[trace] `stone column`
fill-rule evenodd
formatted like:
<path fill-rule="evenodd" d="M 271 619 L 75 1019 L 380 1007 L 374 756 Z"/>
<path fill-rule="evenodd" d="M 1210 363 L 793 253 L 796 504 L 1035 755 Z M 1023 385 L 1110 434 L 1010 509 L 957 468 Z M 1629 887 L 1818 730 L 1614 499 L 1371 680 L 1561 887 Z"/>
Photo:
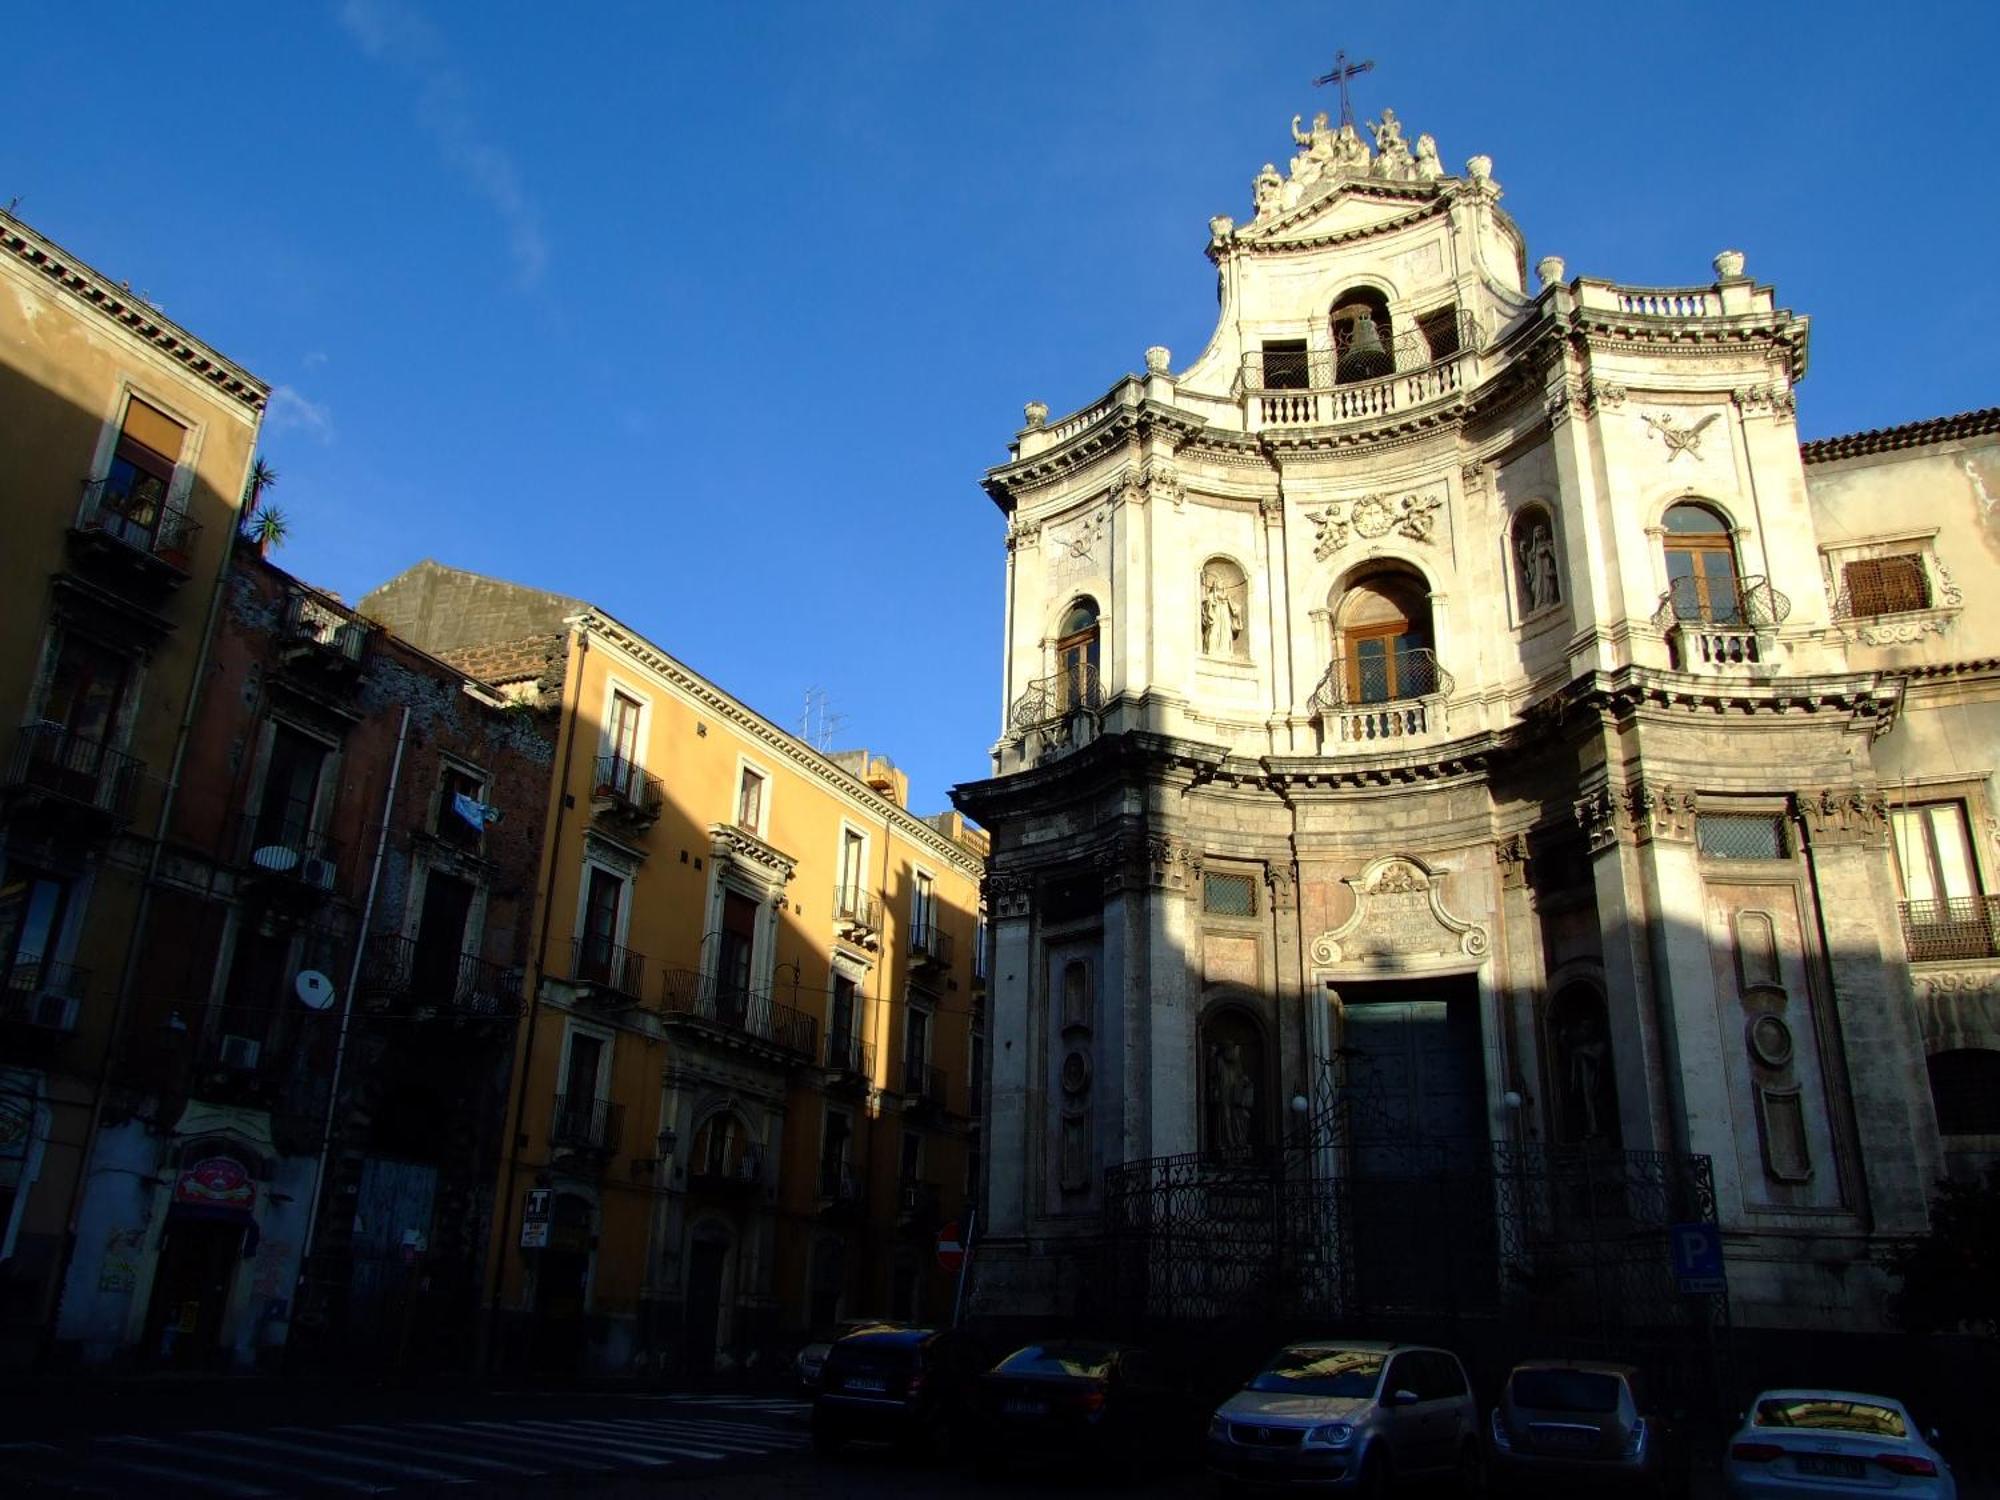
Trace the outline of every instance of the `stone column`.
<path fill-rule="evenodd" d="M 1512 1139 L 1528 1142 L 1540 1138 L 1539 1120 L 1549 1117 L 1536 1111 L 1549 1105 L 1548 1090 L 1542 1075 L 1537 1006 L 1537 997 L 1547 1000 L 1547 969 L 1539 917 L 1532 899 L 1531 871 L 1526 836 L 1517 833 L 1501 839 L 1495 849 L 1499 888 L 1497 965 L 1502 996 L 1500 1008 L 1500 1043 L 1505 1059 L 1501 1080 L 1503 1089 L 1519 1091 L 1523 1105 L 1506 1123 Z"/>
<path fill-rule="evenodd" d="M 1024 877 L 997 873 L 987 876 L 986 891 L 994 949 L 989 985 L 990 1080 L 986 1150 L 987 1196 L 984 1215 L 985 1233 L 999 1238 L 1024 1235 L 1029 1203 L 1040 1195 L 1040 1133 L 1035 1127 L 1043 1110 L 1042 1060 L 1031 1015 L 1035 966 L 1029 881 Z"/>
<path fill-rule="evenodd" d="M 1296 862 L 1289 853 L 1281 860 L 1267 861 L 1265 869 L 1273 943 L 1271 971 L 1276 1002 L 1278 1057 L 1270 1076 L 1272 1084 L 1279 1092 L 1276 1127 L 1281 1140 L 1292 1127 L 1290 1100 L 1296 1094 L 1303 1094 L 1311 1104 L 1326 1043 L 1323 1035 L 1315 1041 L 1311 1008 L 1317 999 L 1306 971 Z"/>
<path fill-rule="evenodd" d="M 1805 853 L 1822 934 L 1838 1043 L 1828 1071 L 1844 1076 L 1859 1148 L 1860 1189 L 1869 1227 L 1879 1232 L 1918 1233 L 1927 1226 L 1929 1188 L 1942 1174 L 1935 1117 L 1931 1107 L 1925 1049 L 1898 944 L 1886 936 L 1898 921 L 1897 899 L 1888 858 L 1888 811 L 1880 793 L 1851 787 L 1801 789 L 1794 798 L 1805 836 Z"/>

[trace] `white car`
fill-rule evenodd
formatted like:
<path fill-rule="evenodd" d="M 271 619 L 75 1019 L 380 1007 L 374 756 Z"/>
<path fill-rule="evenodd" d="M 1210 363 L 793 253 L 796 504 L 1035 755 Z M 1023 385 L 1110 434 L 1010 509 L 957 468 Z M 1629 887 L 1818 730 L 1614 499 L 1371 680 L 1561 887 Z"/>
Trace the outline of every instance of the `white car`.
<path fill-rule="evenodd" d="M 1957 1488 L 1948 1466 L 1901 1403 L 1888 1397 L 1828 1390 L 1786 1389 L 1763 1392 L 1753 1401 L 1723 1460 L 1727 1493 L 1738 1500 L 1814 1500 L 1818 1497 L 1908 1497 L 1912 1500 L 1956 1500 Z"/>

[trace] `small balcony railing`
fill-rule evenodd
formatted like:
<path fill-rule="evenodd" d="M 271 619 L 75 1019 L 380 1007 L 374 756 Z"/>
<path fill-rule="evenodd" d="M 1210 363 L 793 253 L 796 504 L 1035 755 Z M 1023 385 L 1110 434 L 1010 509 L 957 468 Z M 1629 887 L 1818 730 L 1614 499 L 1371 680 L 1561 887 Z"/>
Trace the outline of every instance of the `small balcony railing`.
<path fill-rule="evenodd" d="M 663 781 L 625 757 L 608 753 L 597 758 L 592 793 L 592 806 L 595 811 L 640 828 L 650 827 L 659 818 L 664 802 Z"/>
<path fill-rule="evenodd" d="M 1432 730 L 1435 705 L 1455 692 L 1455 679 L 1439 662 L 1433 649 L 1421 648 L 1398 653 L 1392 662 L 1386 658 L 1373 658 L 1351 665 L 1337 658 L 1322 676 L 1309 701 L 1309 715 L 1320 720 L 1328 741 L 1355 745 L 1415 737 Z"/>
<path fill-rule="evenodd" d="M 1061 720 L 1076 712 L 1095 713 L 1101 711 L 1103 698 L 1098 669 L 1094 664 L 1083 663 L 1071 666 L 1049 676 L 1031 681 L 1012 706 L 1009 717 L 1010 729 L 1019 733 Z"/>
<path fill-rule="evenodd" d="M 1979 960 L 2000 957 L 2000 896 L 1984 895 L 1960 898 L 1900 903 L 1903 930 L 1910 962 Z"/>
<path fill-rule="evenodd" d="M 1653 616 L 1653 625 L 1667 635 L 1674 669 L 1683 671 L 1763 664 L 1771 644 L 1764 634 L 1788 619 L 1792 606 L 1789 597 L 1774 588 L 1760 575 L 1725 583 L 1689 576 L 1672 580 Z"/>
<path fill-rule="evenodd" d="M 953 935 L 935 922 L 919 922 L 911 928 L 910 951 L 913 960 L 920 966 L 948 967 L 953 959 Z"/>
<path fill-rule="evenodd" d="M 865 1085 L 872 1081 L 873 1049 L 852 1032 L 828 1032 L 824 1057 L 826 1067 L 836 1083 Z"/>
<path fill-rule="evenodd" d="M 67 1035 L 75 1032 L 90 971 L 26 954 L 17 954 L 0 969 L 0 1019 L 52 1035 Z"/>
<path fill-rule="evenodd" d="M 905 1066 L 903 1080 L 903 1091 L 910 1104 L 939 1112 L 944 1112 L 947 1096 L 947 1076 L 944 1068 L 926 1065 L 921 1059 L 908 1059 Z"/>
<path fill-rule="evenodd" d="M 645 955 L 598 937 L 585 935 L 573 938 L 569 979 L 575 984 L 588 987 L 603 999 L 616 1003 L 635 1004 L 642 998 Z"/>
<path fill-rule="evenodd" d="M 406 1000 L 456 1017 L 512 1019 L 520 1013 L 521 970 L 492 963 L 475 956 L 422 945 L 414 938 L 392 933 L 378 933 L 369 938 L 365 948 L 361 982 L 365 992 L 381 1000 Z"/>
<path fill-rule="evenodd" d="M 203 527 L 191 517 L 182 502 L 112 488 L 109 479 L 86 484 L 75 530 L 82 536 L 108 538 L 133 555 L 160 564 L 178 582 L 191 572 L 194 542 Z"/>
<path fill-rule="evenodd" d="M 862 1181 L 854 1167 L 846 1161 L 822 1161 L 819 1177 L 819 1195 L 822 1203 L 832 1207 L 854 1207 L 860 1205 L 862 1198 Z"/>
<path fill-rule="evenodd" d="M 879 931 L 881 924 L 880 900 L 874 893 L 858 887 L 836 886 L 833 897 L 834 921 L 842 937 L 865 938 Z"/>
<path fill-rule="evenodd" d="M 732 1166 L 720 1161 L 691 1164 L 688 1176 L 688 1189 L 690 1193 L 716 1198 L 753 1198 L 763 1186 L 761 1160 L 756 1152 L 747 1149 Z"/>
<path fill-rule="evenodd" d="M 691 1020 L 720 1032 L 755 1038 L 808 1062 L 818 1055 L 818 1019 L 796 1008 L 775 1002 L 770 996 L 748 991 L 700 971 L 669 969 L 662 973 L 660 1010 L 666 1021 Z"/>
<path fill-rule="evenodd" d="M 371 628 L 359 616 L 325 596 L 296 587 L 288 593 L 280 636 L 281 647 L 288 661 L 305 661 L 345 671 L 360 665 Z"/>
<path fill-rule="evenodd" d="M 263 884 L 312 896 L 331 895 L 339 888 L 344 853 L 340 842 L 323 828 L 314 826 L 316 808 L 310 801 L 290 799 L 268 805 L 240 818 L 236 838 L 237 860 L 247 876 Z"/>
<path fill-rule="evenodd" d="M 28 790 L 54 798 L 120 823 L 129 818 L 142 763 L 76 733 L 61 724 L 44 721 L 24 725 L 17 738 L 7 780 L 9 788 Z"/>
<path fill-rule="evenodd" d="M 599 1156 L 609 1156 L 617 1150 L 622 1132 L 622 1106 L 610 1100 L 564 1094 L 556 1097 L 549 1130 L 551 1148 Z"/>

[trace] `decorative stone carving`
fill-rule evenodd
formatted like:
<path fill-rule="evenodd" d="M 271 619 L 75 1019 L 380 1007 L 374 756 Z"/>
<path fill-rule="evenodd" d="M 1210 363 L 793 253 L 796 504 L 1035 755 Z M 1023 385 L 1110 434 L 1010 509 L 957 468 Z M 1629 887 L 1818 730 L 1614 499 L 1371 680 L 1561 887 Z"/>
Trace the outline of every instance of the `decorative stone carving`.
<path fill-rule="evenodd" d="M 1025 523 L 1020 521 L 1017 515 L 1011 515 L 1009 520 L 1006 542 L 1007 548 L 1011 552 L 1023 547 L 1032 547 L 1038 544 L 1041 532 L 1040 523 Z"/>
<path fill-rule="evenodd" d="M 1287 863 L 1268 863 L 1265 868 L 1265 880 L 1269 891 L 1272 910 L 1292 910 L 1297 905 L 1297 881 L 1294 869 Z"/>
<path fill-rule="evenodd" d="M 1498 196 L 1499 186 L 1492 178 L 1493 163 L 1490 155 L 1478 154 L 1468 158 L 1465 165 L 1466 177 L 1474 190 L 1483 195 Z"/>
<path fill-rule="evenodd" d="M 1030 914 L 1032 899 L 1032 883 L 1025 875 L 990 873 L 983 880 L 983 891 L 989 914 L 995 920 L 1009 920 L 1025 918 Z"/>
<path fill-rule="evenodd" d="M 1329 126 L 1329 117 L 1325 111 L 1315 115 L 1310 133 L 1301 130 L 1301 116 L 1294 115 L 1291 127 L 1293 141 L 1303 149 L 1291 159 L 1290 167 L 1293 179 L 1302 184 L 1313 183 L 1336 169 L 1339 159 L 1335 132 Z"/>
<path fill-rule="evenodd" d="M 1215 1148 L 1225 1151 L 1241 1151 L 1251 1146 L 1256 1100 L 1255 1084 L 1244 1064 L 1242 1044 L 1234 1039 L 1213 1044 L 1209 1061 L 1211 1125 L 1211 1140 Z"/>
<path fill-rule="evenodd" d="M 1627 788 L 1627 812 L 1634 837 L 1643 842 L 1649 839 L 1684 841 L 1693 838 L 1696 801 L 1694 793 L 1666 784 L 1642 780 Z"/>
<path fill-rule="evenodd" d="M 1281 211 L 1284 181 L 1279 175 L 1274 164 L 1266 162 L 1258 173 L 1253 183 L 1253 199 L 1256 209 L 1256 219 L 1263 220 L 1274 216 Z"/>
<path fill-rule="evenodd" d="M 1990 969 L 1967 971 L 1918 971 L 1912 976 L 1920 997 L 1927 1000 L 1947 998 L 1958 999 L 1979 999 L 2000 998 L 2000 967 Z"/>
<path fill-rule="evenodd" d="M 1171 360 L 1171 352 L 1168 347 L 1156 345 L 1147 347 L 1144 355 L 1146 372 L 1150 375 L 1164 375 L 1168 373 Z"/>
<path fill-rule="evenodd" d="M 1769 1011 L 1750 1018 L 1745 1029 L 1745 1044 L 1753 1059 L 1765 1067 L 1781 1069 L 1789 1065 L 1794 1054 L 1794 1042 L 1790 1028 L 1781 1016 Z"/>
<path fill-rule="evenodd" d="M 1150 497 L 1166 501 L 1178 510 L 1184 507 L 1186 495 L 1177 471 L 1172 465 L 1162 462 L 1154 462 L 1147 465 L 1141 478 Z"/>
<path fill-rule="evenodd" d="M 1568 419 L 1573 404 L 1580 395 L 1580 388 L 1576 382 L 1565 379 L 1562 383 L 1546 391 L 1544 397 L 1545 415 L 1552 426 Z"/>
<path fill-rule="evenodd" d="M 1520 834 L 1513 834 L 1500 841 L 1495 850 L 1502 888 L 1506 890 L 1523 890 L 1527 888 L 1529 872 L 1529 852 L 1526 838 Z"/>
<path fill-rule="evenodd" d="M 1364 964 L 1372 972 L 1422 971 L 1465 967 L 1466 961 L 1484 958 L 1490 945 L 1486 927 L 1459 919 L 1445 911 L 1439 877 L 1412 858 L 1393 856 L 1374 861 L 1358 876 L 1345 879 L 1354 896 L 1354 910 L 1341 928 L 1321 934 L 1312 945 L 1312 961 L 1321 968 Z"/>
<path fill-rule="evenodd" d="M 1480 461 L 1472 461 L 1462 464 L 1461 477 L 1464 487 L 1469 491 L 1481 488 L 1486 484 L 1490 473 L 1490 466 Z"/>
<path fill-rule="evenodd" d="M 1414 493 L 1393 498 L 1374 493 L 1352 501 L 1336 501 L 1319 511 L 1306 514 L 1315 527 L 1315 558 L 1323 561 L 1346 545 L 1350 530 L 1367 539 L 1377 539 L 1393 531 L 1414 541 L 1431 542 L 1435 528 L 1435 514 L 1444 504 L 1438 495 Z"/>
<path fill-rule="evenodd" d="M 1628 394 L 1626 388 L 1615 382 L 1601 382 L 1591 378 L 1584 381 L 1580 398 L 1580 404 L 1586 416 L 1594 416 L 1600 407 L 1616 407 L 1624 405 Z"/>
<path fill-rule="evenodd" d="M 1739 387 L 1732 391 L 1732 399 L 1738 407 L 1746 413 L 1769 412 L 1774 415 L 1789 418 L 1795 414 L 1795 397 L 1790 387 L 1767 383 L 1762 385 Z"/>
<path fill-rule="evenodd" d="M 1536 264 L 1536 274 L 1542 286 L 1560 283 L 1565 279 L 1566 263 L 1562 256 L 1548 255 L 1541 258 Z"/>
<path fill-rule="evenodd" d="M 1622 1138 L 1618 1116 L 1610 1031 L 1602 996 L 1581 986 L 1573 986 L 1559 996 L 1547 1015 L 1548 1037 L 1554 1063 L 1551 1081 L 1558 1107 L 1557 1134 L 1563 1144 L 1616 1143 Z"/>
<path fill-rule="evenodd" d="M 1103 539 L 1109 506 L 1099 508 L 1053 532 L 1051 550 L 1053 557 L 1052 577 L 1058 579 L 1087 574 L 1097 565 L 1096 550 Z"/>
<path fill-rule="evenodd" d="M 1684 452 L 1699 461 L 1701 441 L 1706 429 L 1720 419 L 1720 413 L 1711 412 L 1689 427 L 1681 427 L 1670 412 L 1657 418 L 1648 414 L 1641 415 L 1643 420 L 1661 439 L 1666 448 L 1666 462 L 1670 463 Z"/>
<path fill-rule="evenodd" d="M 1806 788 L 1794 793 L 1795 808 L 1806 825 L 1809 841 L 1817 845 L 1870 842 L 1885 834 L 1888 826 L 1888 808 L 1885 796 L 1880 792 L 1856 786 Z"/>
<path fill-rule="evenodd" d="M 1927 634 L 1944 634 L 1952 622 L 1949 616 L 1929 615 L 1922 617 L 1867 623 L 1856 627 L 1856 634 L 1862 643 L 1873 646 L 1913 644 Z"/>
<path fill-rule="evenodd" d="M 1031 429 L 1038 429 L 1046 426 L 1049 413 L 1049 408 L 1046 403 L 1039 401 L 1030 401 L 1024 405 L 1024 415 L 1026 426 Z"/>
<path fill-rule="evenodd" d="M 1247 584 L 1240 568 L 1228 560 L 1216 559 L 1205 564 L 1202 572 L 1200 607 L 1201 649 L 1206 656 L 1237 661 L 1248 657 L 1245 627 Z"/>
<path fill-rule="evenodd" d="M 1777 1182 L 1804 1183 L 1812 1180 L 1813 1170 L 1805 1122 L 1802 1090 L 1795 1084 L 1788 1087 L 1774 1088 L 1760 1085 L 1757 1090 L 1758 1115 L 1767 1175 Z"/>
<path fill-rule="evenodd" d="M 1717 254 L 1713 261 L 1713 267 L 1719 279 L 1726 280 L 1740 277 L 1744 275 L 1745 259 L 1743 252 L 1731 249 L 1725 249 Z"/>
<path fill-rule="evenodd" d="M 1213 242 L 1219 244 L 1225 243 L 1233 236 L 1235 225 L 1233 218 L 1225 215 L 1217 215 L 1208 220 Z"/>
<path fill-rule="evenodd" d="M 1586 839 L 1590 851 L 1593 855 L 1617 843 L 1619 832 L 1616 804 L 1608 786 L 1598 786 L 1588 791 L 1573 803 L 1573 814 Z"/>
<path fill-rule="evenodd" d="M 1372 175 L 1388 180 L 1400 181 L 1413 179 L 1416 174 L 1415 165 L 1393 110 L 1385 107 L 1379 120 L 1369 127 L 1374 138 L 1377 155 L 1372 168 Z"/>
<path fill-rule="evenodd" d="M 1092 1179 L 1091 1041 L 1095 1015 L 1090 964 L 1080 958 L 1066 961 L 1061 978 L 1059 1062 L 1057 1066 L 1060 1124 L 1058 1148 L 1058 1186 L 1064 1195 L 1088 1192 Z"/>
<path fill-rule="evenodd" d="M 1415 161 L 1415 174 L 1418 179 L 1426 182 L 1439 180 L 1444 174 L 1434 137 L 1427 133 L 1420 133 L 1417 141 Z"/>

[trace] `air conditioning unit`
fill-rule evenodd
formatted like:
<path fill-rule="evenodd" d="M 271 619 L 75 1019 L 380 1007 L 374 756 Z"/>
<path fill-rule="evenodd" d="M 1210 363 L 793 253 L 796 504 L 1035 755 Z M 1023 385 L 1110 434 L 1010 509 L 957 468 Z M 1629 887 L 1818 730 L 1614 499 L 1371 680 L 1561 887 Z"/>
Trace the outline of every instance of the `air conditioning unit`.
<path fill-rule="evenodd" d="M 257 1039 L 228 1033 L 221 1038 L 219 1050 L 220 1065 L 224 1068 L 241 1071 L 253 1071 L 258 1065 L 261 1044 Z"/>
<path fill-rule="evenodd" d="M 81 1002 L 77 996 L 48 991 L 38 991 L 30 997 L 26 1010 L 26 1019 L 30 1025 L 65 1034 L 75 1032 Z"/>
<path fill-rule="evenodd" d="M 324 858 L 308 856 L 300 863 L 300 879 L 306 884 L 321 890 L 331 891 L 335 883 L 336 869 L 333 861 Z"/>

